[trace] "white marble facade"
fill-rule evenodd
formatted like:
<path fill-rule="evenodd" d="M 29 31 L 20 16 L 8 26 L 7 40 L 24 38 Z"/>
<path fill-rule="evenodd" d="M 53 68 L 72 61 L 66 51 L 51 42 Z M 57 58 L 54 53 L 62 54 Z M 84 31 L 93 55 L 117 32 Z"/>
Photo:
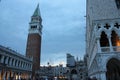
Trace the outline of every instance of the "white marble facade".
<path fill-rule="evenodd" d="M 120 80 L 120 72 L 119 74 L 120 68 L 120 8 L 119 10 L 120 3 L 119 5 L 120 1 L 118 0 L 87 0 L 87 4 L 86 23 L 86 53 L 87 57 L 88 73 L 89 77 L 95 77 L 99 80 Z"/>

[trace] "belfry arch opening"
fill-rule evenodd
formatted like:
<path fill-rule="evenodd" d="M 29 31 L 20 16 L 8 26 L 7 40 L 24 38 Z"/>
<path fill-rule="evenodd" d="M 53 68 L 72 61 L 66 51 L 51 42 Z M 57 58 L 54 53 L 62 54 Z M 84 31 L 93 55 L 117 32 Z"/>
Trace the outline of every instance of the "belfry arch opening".
<path fill-rule="evenodd" d="M 113 58 L 109 60 L 106 66 L 107 70 L 106 75 L 106 80 L 120 80 L 120 60 Z"/>
<path fill-rule="evenodd" d="M 112 46 L 120 46 L 120 41 L 119 37 L 115 31 L 112 31 L 111 38 Z"/>
<path fill-rule="evenodd" d="M 101 33 L 100 44 L 100 46 L 103 47 L 108 47 L 109 46 L 109 42 L 107 36 L 104 31 Z"/>

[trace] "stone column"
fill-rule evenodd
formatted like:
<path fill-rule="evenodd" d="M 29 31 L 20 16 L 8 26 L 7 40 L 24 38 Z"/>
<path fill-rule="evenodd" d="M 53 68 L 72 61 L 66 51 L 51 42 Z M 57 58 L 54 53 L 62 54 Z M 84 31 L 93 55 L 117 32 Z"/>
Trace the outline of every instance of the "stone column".
<path fill-rule="evenodd" d="M 110 52 L 113 52 L 112 42 L 111 41 L 111 35 L 108 36 L 108 37 L 110 48 Z"/>
<path fill-rule="evenodd" d="M 6 57 L 5 65 L 6 64 L 8 64 L 8 61 L 9 57 Z"/>
<path fill-rule="evenodd" d="M 21 75 L 19 71 L 18 76 L 18 80 L 21 80 Z"/>
<path fill-rule="evenodd" d="M 11 78 L 14 78 L 14 72 L 11 72 Z"/>
<path fill-rule="evenodd" d="M 1 69 L 0 72 L 0 80 L 2 80 L 2 75 L 1 77 L 2 71 Z"/>
<path fill-rule="evenodd" d="M 6 71 L 4 71 L 3 76 L 3 80 L 6 80 Z"/>
<path fill-rule="evenodd" d="M 100 80 L 106 80 L 106 72 L 101 72 L 100 75 Z"/>
<path fill-rule="evenodd" d="M 16 76 L 17 74 L 18 73 L 14 72 L 13 79 L 15 79 L 16 80 Z"/>
<path fill-rule="evenodd" d="M 20 60 L 18 68 L 19 66 L 21 69 L 21 62 Z"/>
<path fill-rule="evenodd" d="M 12 64 L 12 58 L 10 58 L 9 65 L 10 67 Z"/>
<path fill-rule="evenodd" d="M 32 74 L 30 72 L 29 74 L 29 79 L 31 79 L 32 78 Z"/>
<path fill-rule="evenodd" d="M 7 80 L 10 80 L 10 72 L 7 72 Z"/>
<path fill-rule="evenodd" d="M 100 41 L 100 37 L 98 37 L 97 40 L 98 52 L 101 53 Z"/>
<path fill-rule="evenodd" d="M 15 58 L 13 61 L 13 66 L 15 66 Z"/>
<path fill-rule="evenodd" d="M 18 61 L 17 59 L 16 67 L 18 67 Z"/>
<path fill-rule="evenodd" d="M 4 63 L 4 57 L 6 57 L 2 55 L 1 63 Z"/>

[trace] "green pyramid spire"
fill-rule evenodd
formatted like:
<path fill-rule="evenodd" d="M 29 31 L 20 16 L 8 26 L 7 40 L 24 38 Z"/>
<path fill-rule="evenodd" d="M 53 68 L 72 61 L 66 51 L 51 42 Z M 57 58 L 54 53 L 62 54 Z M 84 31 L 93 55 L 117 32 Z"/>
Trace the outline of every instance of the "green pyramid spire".
<path fill-rule="evenodd" d="M 38 3 L 37 7 L 34 12 L 33 17 L 40 16 L 40 12 L 39 5 Z"/>

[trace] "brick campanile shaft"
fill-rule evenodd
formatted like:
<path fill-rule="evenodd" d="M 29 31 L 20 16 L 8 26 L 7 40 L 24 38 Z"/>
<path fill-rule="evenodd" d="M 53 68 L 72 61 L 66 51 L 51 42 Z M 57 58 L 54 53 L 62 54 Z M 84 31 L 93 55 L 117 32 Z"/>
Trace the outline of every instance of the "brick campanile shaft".
<path fill-rule="evenodd" d="M 40 14 L 39 5 L 40 4 L 38 4 L 36 9 L 35 9 L 34 13 L 31 18 L 31 22 L 29 24 L 29 30 L 27 42 L 26 52 L 26 56 L 33 59 L 32 72 L 32 76 L 35 76 L 35 71 L 39 69 L 40 67 L 40 63 L 41 49 L 41 42 L 42 38 L 41 40 L 42 36 L 42 26 L 41 22 L 42 24 L 42 19 Z"/>

